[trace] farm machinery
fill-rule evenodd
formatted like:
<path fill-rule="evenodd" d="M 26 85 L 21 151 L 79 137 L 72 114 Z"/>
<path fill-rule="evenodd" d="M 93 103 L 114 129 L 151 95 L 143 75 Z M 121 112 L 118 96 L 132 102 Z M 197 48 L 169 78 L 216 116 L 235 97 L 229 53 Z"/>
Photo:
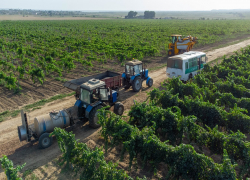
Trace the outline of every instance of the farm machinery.
<path fill-rule="evenodd" d="M 190 35 L 186 37 L 182 38 L 182 35 L 173 35 L 169 36 L 171 37 L 171 43 L 169 43 L 169 47 L 168 54 L 170 56 L 181 54 L 184 54 L 182 53 L 190 51 L 193 47 L 196 42 L 197 44 L 197 38 L 195 37 L 190 36 Z"/>
<path fill-rule="evenodd" d="M 123 81 L 123 85 L 125 89 L 129 89 L 132 85 L 133 91 L 137 92 L 141 90 L 142 84 L 143 81 L 146 80 L 146 84 L 149 88 L 150 87 L 153 85 L 153 79 L 148 76 L 148 69 L 146 69 L 143 66 L 142 62 L 137 60 L 132 60 L 134 61 L 130 61 L 125 64 L 125 71 L 122 75 Z"/>
<path fill-rule="evenodd" d="M 122 74 L 114 72 L 108 71 L 98 74 L 69 81 L 65 82 L 64 86 L 76 92 L 75 97 L 76 97 L 76 101 L 73 107 L 68 110 L 53 111 L 48 114 L 44 115 L 34 118 L 34 123 L 29 126 L 26 113 L 21 112 L 22 125 L 17 127 L 18 131 L 19 141 L 24 141 L 25 140 L 29 142 L 33 138 L 39 142 L 39 148 L 45 148 L 49 147 L 52 143 L 52 137 L 49 136 L 55 127 L 66 128 L 66 127 L 74 125 L 76 120 L 89 121 L 89 126 L 93 128 L 97 128 L 101 126 L 98 123 L 98 117 L 99 109 L 103 107 L 114 107 L 114 112 L 118 115 L 122 115 L 124 111 L 124 107 L 122 103 L 118 102 L 119 94 L 119 88 L 123 86 L 127 89 L 132 85 L 134 91 L 138 92 L 141 88 L 143 79 L 147 81 L 146 82 L 149 87 L 153 85 L 153 80 L 148 75 L 148 70 L 144 68 L 143 70 L 142 62 L 137 60 L 129 61 L 125 66 L 125 72 Z"/>

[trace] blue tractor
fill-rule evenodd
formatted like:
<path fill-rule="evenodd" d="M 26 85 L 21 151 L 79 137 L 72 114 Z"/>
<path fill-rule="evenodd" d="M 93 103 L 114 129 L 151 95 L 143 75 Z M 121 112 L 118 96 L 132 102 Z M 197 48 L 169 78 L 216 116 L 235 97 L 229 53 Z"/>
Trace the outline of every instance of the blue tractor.
<path fill-rule="evenodd" d="M 64 82 L 64 86 L 72 90 L 77 91 L 75 96 L 77 100 L 73 108 L 78 120 L 79 119 L 84 120 L 89 120 L 89 125 L 93 128 L 97 128 L 101 126 L 98 123 L 98 110 L 103 107 L 110 106 L 110 107 L 114 106 L 114 112 L 118 115 L 122 115 L 124 111 L 124 107 L 122 103 L 118 101 L 119 86 L 120 88 L 122 79 L 120 74 L 118 73 L 108 71 L 106 72 L 87 77 L 72 80 L 65 83 Z"/>
<path fill-rule="evenodd" d="M 143 63 L 140 61 L 135 59 L 135 60 L 127 62 L 125 65 L 125 71 L 122 75 L 122 82 L 125 89 L 129 89 L 132 85 L 133 91 L 138 92 L 142 88 L 142 84 L 144 80 L 146 81 L 146 85 L 150 88 L 153 84 L 153 79 L 148 76 L 148 69 L 145 69 L 145 67 L 143 67 Z"/>

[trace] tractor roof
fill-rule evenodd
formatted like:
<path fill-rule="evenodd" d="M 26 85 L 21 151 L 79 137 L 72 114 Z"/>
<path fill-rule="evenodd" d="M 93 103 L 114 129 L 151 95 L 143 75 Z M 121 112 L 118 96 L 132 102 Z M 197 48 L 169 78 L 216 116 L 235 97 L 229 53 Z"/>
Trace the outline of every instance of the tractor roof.
<path fill-rule="evenodd" d="M 175 37 L 175 36 L 179 37 L 183 35 L 172 34 L 174 35 L 171 35 L 171 37 Z"/>
<path fill-rule="evenodd" d="M 80 87 L 87 90 L 91 90 L 90 91 L 95 89 L 101 87 L 105 86 L 105 82 L 97 79 L 92 78 L 94 79 L 91 79 L 88 81 L 82 84 L 81 85 Z"/>
<path fill-rule="evenodd" d="M 129 61 L 125 64 L 128 65 L 133 65 L 131 66 L 135 65 L 142 64 L 142 62 L 136 59 L 133 59 L 135 60 Z"/>

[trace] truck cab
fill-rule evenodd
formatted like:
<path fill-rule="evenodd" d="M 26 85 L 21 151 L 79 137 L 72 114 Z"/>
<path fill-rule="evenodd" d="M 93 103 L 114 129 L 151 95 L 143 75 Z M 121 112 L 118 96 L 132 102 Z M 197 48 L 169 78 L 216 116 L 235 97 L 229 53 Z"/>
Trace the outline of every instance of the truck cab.
<path fill-rule="evenodd" d="M 132 85 L 133 91 L 137 92 L 141 89 L 143 80 L 146 80 L 146 83 L 150 88 L 153 84 L 153 79 L 148 76 L 148 69 L 145 69 L 145 67 L 143 67 L 143 63 L 140 61 L 135 59 L 135 60 L 127 62 L 125 65 L 125 71 L 122 75 L 123 81 L 123 85 L 125 89 L 129 89 Z"/>

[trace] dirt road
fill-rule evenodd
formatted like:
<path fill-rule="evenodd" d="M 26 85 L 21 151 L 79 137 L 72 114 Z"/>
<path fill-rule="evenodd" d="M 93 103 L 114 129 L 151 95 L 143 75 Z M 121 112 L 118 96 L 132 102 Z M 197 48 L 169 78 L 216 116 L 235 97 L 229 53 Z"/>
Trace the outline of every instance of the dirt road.
<path fill-rule="evenodd" d="M 6 155 L 16 164 L 22 164 L 26 162 L 25 169 L 33 169 L 42 166 L 56 158 L 60 153 L 60 152 L 56 142 L 50 148 L 42 150 L 38 148 L 38 144 L 36 143 L 19 142 L 17 131 L 17 126 L 21 125 L 20 115 L 19 117 L 8 120 L 0 123 L 0 156 Z M 76 102 L 73 96 L 52 102 L 48 104 L 41 108 L 31 112 L 28 117 L 31 123 L 34 117 L 47 113 L 53 110 L 58 110 L 68 108 L 72 106 Z M 121 90 L 120 96 L 121 100 L 125 107 L 125 112 L 128 111 L 133 104 L 133 100 L 142 101 L 146 99 L 146 92 L 153 88 L 147 88 L 144 81 L 142 91 L 137 93 L 131 91 L 131 89 L 129 90 Z M 69 129 L 73 131 L 76 135 L 76 138 L 81 141 L 85 142 L 91 139 L 95 139 L 98 135 L 98 130 L 89 128 L 88 123 L 83 124 L 81 121 L 74 126 Z M 226 54 L 228 54 L 248 45 L 250 45 L 250 40 L 247 40 L 240 43 L 226 47 L 214 50 L 207 53 L 209 61 L 211 61 Z M 159 88 L 161 83 L 166 79 L 166 68 L 164 68 L 157 70 L 153 72 L 149 72 L 150 77 L 152 77 L 154 81 L 153 87 Z M 0 170 L 0 179 L 4 178 L 4 173 Z"/>

